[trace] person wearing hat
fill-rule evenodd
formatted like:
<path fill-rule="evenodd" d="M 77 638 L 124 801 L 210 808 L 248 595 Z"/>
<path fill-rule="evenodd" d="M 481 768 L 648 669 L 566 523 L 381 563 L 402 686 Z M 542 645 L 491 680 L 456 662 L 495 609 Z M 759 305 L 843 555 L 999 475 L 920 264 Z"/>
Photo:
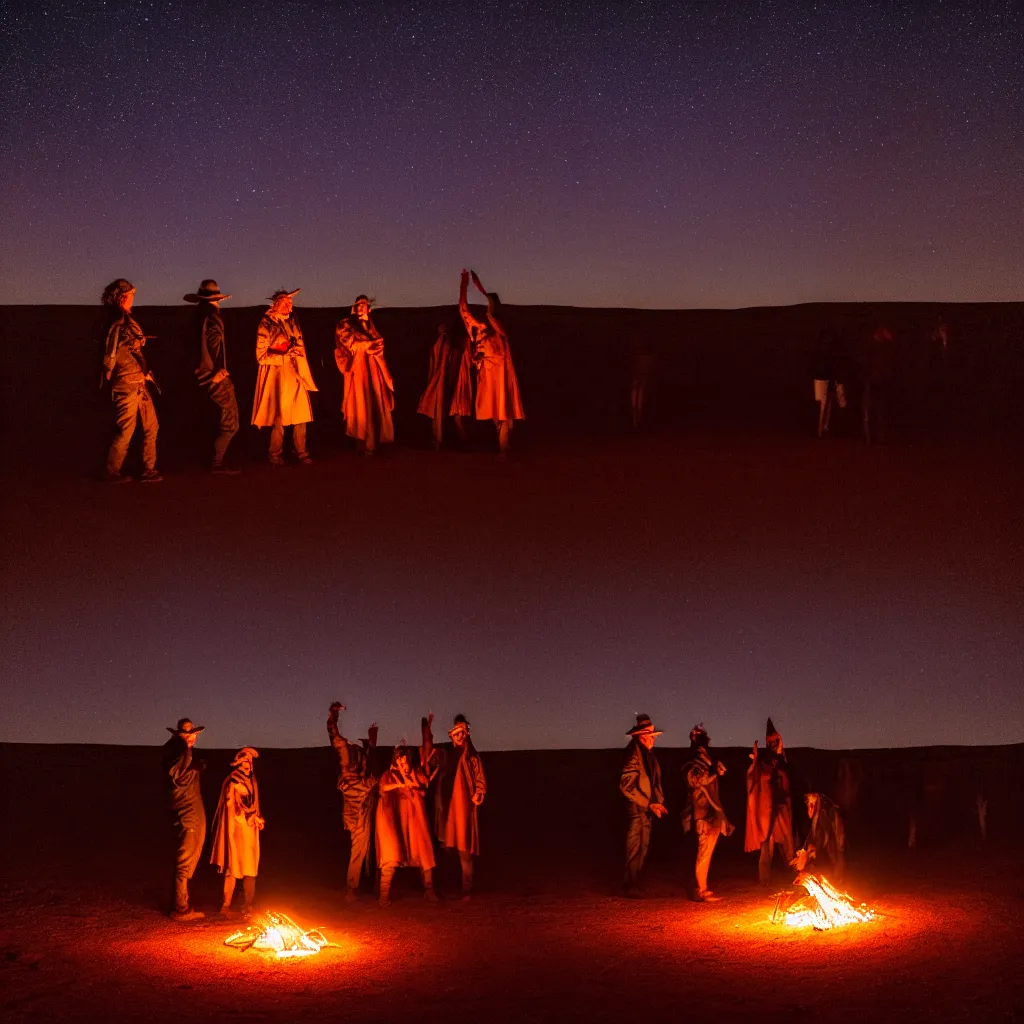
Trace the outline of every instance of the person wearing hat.
<path fill-rule="evenodd" d="M 432 713 L 422 722 L 428 763 L 436 766 L 438 781 L 435 797 L 435 833 L 442 846 L 458 854 L 461 871 L 461 898 L 468 902 L 472 890 L 474 859 L 480 853 L 478 811 L 486 795 L 486 781 L 481 759 L 470 738 L 470 725 L 465 715 L 457 714 L 449 734 L 452 743 L 434 747 L 431 729 L 433 718 Z"/>
<path fill-rule="evenodd" d="M 206 816 L 201 794 L 200 775 L 206 763 L 193 757 L 193 748 L 204 727 L 193 723 L 191 719 L 181 718 L 175 727 L 166 727 L 172 735 L 163 748 L 163 763 L 165 787 L 169 807 L 174 818 L 178 834 L 172 919 L 182 922 L 201 920 L 205 914 L 190 908 L 188 886 L 199 861 L 206 834 Z"/>
<path fill-rule="evenodd" d="M 394 439 L 392 413 L 394 406 L 394 385 L 385 360 L 383 338 L 372 319 L 370 300 L 363 294 L 354 301 L 349 315 L 338 322 L 335 337 L 335 351 L 336 363 L 343 379 L 343 397 L 341 409 L 346 426 L 346 434 L 354 439 L 361 454 L 373 455 L 379 443 L 391 443 Z"/>
<path fill-rule="evenodd" d="M 463 418 L 473 413 L 469 346 L 465 343 L 459 346 L 453 341 L 447 324 L 438 324 L 436 338 L 431 351 L 427 382 L 417 407 L 417 412 L 431 419 L 432 448 L 440 450 L 443 438 L 443 422 L 446 413 L 453 418 L 460 438 L 465 444 L 466 434 Z M 451 399 L 446 406 L 445 400 L 450 393 Z"/>
<path fill-rule="evenodd" d="M 375 817 L 375 829 L 378 865 L 380 869 L 379 904 L 383 908 L 390 906 L 390 892 L 395 870 L 400 867 L 417 867 L 421 870 L 425 900 L 437 902 L 433 881 L 433 871 L 436 861 L 426 809 L 426 793 L 436 772 L 436 766 L 429 757 L 428 741 L 425 727 L 418 765 L 414 765 L 404 741 L 394 748 L 390 768 L 381 775 Z"/>
<path fill-rule="evenodd" d="M 346 708 L 337 701 L 330 705 L 327 730 L 338 761 L 337 787 L 343 798 L 343 827 L 349 834 L 350 840 L 346 900 L 352 902 L 358 898 L 358 890 L 364 867 L 367 862 L 373 830 L 373 817 L 380 775 L 374 773 L 370 758 L 376 747 L 378 729 L 375 723 L 369 727 L 367 738 L 351 744 L 339 731 L 339 713 Z"/>
<path fill-rule="evenodd" d="M 224 466 L 224 457 L 229 445 L 239 428 L 239 415 L 234 387 L 227 371 L 224 323 L 219 308 L 221 302 L 232 296 L 221 292 L 215 280 L 207 279 L 202 282 L 197 292 L 184 295 L 184 301 L 197 304 L 197 313 L 195 321 L 199 344 L 199 365 L 195 372 L 199 384 L 219 411 L 219 430 L 215 439 L 211 469 L 214 474 L 238 473 Z"/>
<path fill-rule="evenodd" d="M 718 899 L 708 887 L 708 873 L 715 846 L 720 835 L 729 836 L 734 830 L 725 813 L 719 794 L 719 778 L 727 771 L 720 761 L 712 761 L 709 751 L 709 736 L 701 723 L 692 729 L 690 735 L 691 760 L 684 764 L 683 771 L 689 793 L 688 803 L 683 814 L 683 827 L 685 832 L 695 831 L 697 843 L 694 899 L 698 902 L 712 902 Z"/>
<path fill-rule="evenodd" d="M 242 879 L 244 894 L 244 918 L 251 916 L 260 856 L 260 833 L 265 825 L 260 808 L 259 792 L 252 762 L 260 755 L 253 747 L 244 747 L 237 751 L 231 763 L 232 770 L 223 783 L 214 818 L 214 831 L 210 861 L 223 876 L 223 895 L 220 913 L 222 917 L 231 917 L 231 904 L 237 880 Z"/>
<path fill-rule="evenodd" d="M 766 727 L 766 750 L 759 750 L 756 740 L 750 757 L 751 764 L 747 772 L 747 796 L 745 846 L 745 852 L 760 851 L 758 872 L 761 885 L 770 885 L 771 870 L 776 844 L 781 844 L 787 865 L 794 859 L 794 846 L 790 778 L 782 738 L 769 717 Z"/>
<path fill-rule="evenodd" d="M 271 304 L 261 321 L 257 331 L 256 356 L 259 365 L 251 421 L 257 427 L 271 427 L 269 459 L 273 466 L 283 465 L 284 430 L 286 426 L 292 426 L 292 440 L 296 457 L 300 464 L 312 463 L 306 447 L 306 425 L 313 417 L 309 393 L 317 390 L 308 365 L 302 332 L 292 313 L 294 296 L 300 289 L 289 291 L 281 289 L 275 292 L 269 300 Z"/>
<path fill-rule="evenodd" d="M 487 293 L 476 273 L 463 269 L 461 277 L 459 309 L 468 334 L 472 341 L 472 359 L 477 371 L 475 403 L 475 416 L 477 420 L 492 420 L 496 427 L 500 455 L 504 457 L 510 449 L 510 436 L 514 421 L 525 418 L 507 334 L 498 317 L 500 301 L 496 293 Z M 471 276 L 476 288 L 488 299 L 486 321 L 479 321 L 471 312 L 467 300 L 468 282 Z"/>
<path fill-rule="evenodd" d="M 141 480 L 148 483 L 161 481 L 162 477 L 156 469 L 158 418 L 146 385 L 154 381 L 143 352 L 147 337 L 131 312 L 136 289 L 127 279 L 117 279 L 107 286 L 100 300 L 109 316 L 104 348 L 102 384 L 109 381 L 115 412 L 115 435 L 109 447 L 104 478 L 111 483 L 127 482 L 130 478 L 123 476 L 121 470 L 137 425 L 141 424 L 143 435 L 142 457 L 144 470 Z"/>
<path fill-rule="evenodd" d="M 639 886 L 640 878 L 648 848 L 653 817 L 663 817 L 665 812 L 660 766 L 653 752 L 656 737 L 663 734 L 656 730 L 649 715 L 638 713 L 635 726 L 626 732 L 631 737 L 620 779 L 620 790 L 627 800 L 626 864 L 624 882 L 625 894 L 632 899 L 642 895 Z"/>

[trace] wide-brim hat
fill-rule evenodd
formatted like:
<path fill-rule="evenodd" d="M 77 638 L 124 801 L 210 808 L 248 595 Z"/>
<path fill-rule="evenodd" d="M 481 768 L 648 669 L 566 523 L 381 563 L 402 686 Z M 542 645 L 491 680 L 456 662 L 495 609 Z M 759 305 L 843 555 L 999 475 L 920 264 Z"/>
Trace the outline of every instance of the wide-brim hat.
<path fill-rule="evenodd" d="M 662 735 L 662 731 L 656 730 L 649 715 L 645 714 L 638 714 L 635 726 L 626 732 L 627 735 L 634 736 L 644 734 Z"/>
<path fill-rule="evenodd" d="M 169 732 L 180 735 L 188 735 L 198 733 L 203 731 L 205 727 L 201 725 L 195 725 L 190 719 L 184 718 L 179 720 L 175 727 L 166 727 Z M 183 728 L 187 722 L 190 728 Z"/>
<path fill-rule="evenodd" d="M 290 291 L 283 289 L 276 292 L 271 296 L 266 298 L 266 301 L 270 302 L 274 302 L 283 297 L 292 297 L 301 291 L 301 287 Z"/>
<path fill-rule="evenodd" d="M 183 296 L 183 300 L 187 302 L 194 303 L 205 301 L 222 301 L 231 298 L 230 294 L 221 293 L 216 281 L 209 279 L 203 281 L 195 293 L 190 293 Z"/>

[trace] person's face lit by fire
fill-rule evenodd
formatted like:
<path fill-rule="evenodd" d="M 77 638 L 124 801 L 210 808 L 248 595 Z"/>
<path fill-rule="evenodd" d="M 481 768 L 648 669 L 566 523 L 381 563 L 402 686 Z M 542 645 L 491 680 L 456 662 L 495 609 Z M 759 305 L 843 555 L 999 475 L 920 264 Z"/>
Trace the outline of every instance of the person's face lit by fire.
<path fill-rule="evenodd" d="M 808 816 L 808 818 L 813 820 L 818 810 L 820 801 L 818 793 L 807 793 L 804 798 Z"/>
<path fill-rule="evenodd" d="M 178 734 L 189 748 L 194 747 L 199 736 L 199 731 L 193 731 L 193 724 L 191 720 L 186 720 L 181 723 L 181 728 Z"/>
<path fill-rule="evenodd" d="M 465 745 L 468 735 L 468 731 L 463 725 L 458 725 L 451 730 L 450 735 L 453 744 L 457 747 L 461 747 Z"/>
<path fill-rule="evenodd" d="M 395 755 L 394 761 L 396 770 L 405 775 L 409 775 L 409 761 L 408 756 L 405 752 L 400 752 Z"/>
<path fill-rule="evenodd" d="M 776 736 L 766 741 L 766 747 L 773 755 L 777 756 L 781 753 L 782 744 L 781 737 Z"/>
<path fill-rule="evenodd" d="M 291 315 L 293 308 L 293 300 L 291 296 L 285 295 L 278 297 L 271 306 L 269 311 L 272 315 L 283 318 L 287 318 Z"/>
<path fill-rule="evenodd" d="M 638 734 L 638 738 L 640 742 L 645 748 L 650 749 L 654 747 L 657 735 L 653 729 Z"/>
<path fill-rule="evenodd" d="M 119 305 L 125 312 L 129 312 L 132 308 L 136 290 L 134 287 L 122 293 L 119 299 Z"/>
<path fill-rule="evenodd" d="M 368 320 L 370 313 L 370 306 L 369 301 L 364 297 L 360 297 L 355 304 L 355 311 L 357 316 L 362 320 Z"/>

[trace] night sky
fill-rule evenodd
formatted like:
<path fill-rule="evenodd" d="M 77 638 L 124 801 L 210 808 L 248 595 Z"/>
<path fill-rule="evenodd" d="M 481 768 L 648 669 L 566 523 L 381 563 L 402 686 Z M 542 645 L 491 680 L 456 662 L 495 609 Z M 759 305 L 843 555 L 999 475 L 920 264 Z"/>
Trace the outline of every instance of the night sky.
<path fill-rule="evenodd" d="M 116 275 L 137 283 L 139 304 L 172 303 L 212 275 L 242 303 L 255 303 L 277 286 L 302 287 L 306 305 L 336 305 L 365 290 L 386 306 L 453 302 L 461 266 L 472 265 L 508 302 L 653 307 L 736 306 L 820 300 L 1007 300 L 1021 298 L 1024 181 L 1022 31 L 1019 5 L 1009 2 L 707 3 L 336 3 L 12 2 L 3 5 L 0 105 L 5 150 L 0 177 L 0 296 L 14 303 L 90 303 Z"/>

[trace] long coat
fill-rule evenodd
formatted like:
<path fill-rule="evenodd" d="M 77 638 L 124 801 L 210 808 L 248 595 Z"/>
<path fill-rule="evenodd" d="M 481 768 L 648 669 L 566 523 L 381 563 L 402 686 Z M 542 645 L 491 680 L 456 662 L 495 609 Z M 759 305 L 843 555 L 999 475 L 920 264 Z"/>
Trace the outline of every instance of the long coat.
<path fill-rule="evenodd" d="M 469 739 L 460 747 L 449 743 L 433 748 L 433 756 L 437 763 L 438 784 L 435 796 L 435 832 L 443 846 L 476 855 L 480 853 L 478 819 L 478 806 L 473 797 L 478 796 L 482 800 L 486 793 L 486 781 L 481 759 Z"/>
<path fill-rule="evenodd" d="M 394 767 L 381 775 L 376 813 L 377 866 L 392 864 L 403 867 L 417 867 L 431 870 L 435 865 L 434 849 L 426 809 L 426 792 L 436 770 L 410 767 L 408 775 L 403 777 Z"/>
<path fill-rule="evenodd" d="M 751 764 L 747 772 L 747 806 L 744 850 L 753 853 L 769 838 L 791 846 L 793 842 L 793 831 L 789 773 L 785 759 L 774 756 L 768 751 L 759 751 L 756 759 Z"/>
<path fill-rule="evenodd" d="M 459 346 L 452 341 L 448 335 L 442 335 L 435 340 L 431 352 L 427 383 L 417 406 L 417 412 L 432 419 L 445 413 L 445 397 L 450 393 L 451 399 L 446 412 L 451 416 L 473 416 L 473 401 L 470 351 L 468 343 Z"/>
<path fill-rule="evenodd" d="M 294 318 L 282 319 L 267 313 L 261 321 L 257 333 L 256 356 L 259 367 L 255 390 L 251 423 L 259 427 L 308 423 L 314 418 L 308 392 L 318 391 L 308 365 L 301 329 Z"/>
<path fill-rule="evenodd" d="M 664 803 L 660 766 L 652 750 L 648 752 L 635 736 L 627 748 L 626 757 L 620 778 L 620 791 L 632 804 L 642 812 L 648 811 L 651 803 Z"/>
<path fill-rule="evenodd" d="M 507 338 L 503 330 L 488 325 L 477 332 L 472 358 L 477 368 L 477 378 L 475 402 L 475 415 L 476 419 L 509 420 L 521 420 L 525 419 L 516 375 Z"/>
<path fill-rule="evenodd" d="M 258 788 L 254 774 L 246 774 L 236 768 L 224 781 L 214 818 L 214 834 L 210 862 L 217 866 L 220 872 L 229 874 L 236 879 L 258 874 L 260 850 L 259 829 L 256 821 L 261 817 Z"/>
<path fill-rule="evenodd" d="M 364 322 L 354 314 L 339 321 L 336 327 L 335 344 L 336 363 L 343 377 L 344 389 L 341 411 L 346 421 L 346 435 L 365 442 L 372 449 L 377 442 L 388 443 L 394 440 L 392 413 L 394 406 L 394 385 L 385 360 L 383 338 L 370 318 Z"/>

